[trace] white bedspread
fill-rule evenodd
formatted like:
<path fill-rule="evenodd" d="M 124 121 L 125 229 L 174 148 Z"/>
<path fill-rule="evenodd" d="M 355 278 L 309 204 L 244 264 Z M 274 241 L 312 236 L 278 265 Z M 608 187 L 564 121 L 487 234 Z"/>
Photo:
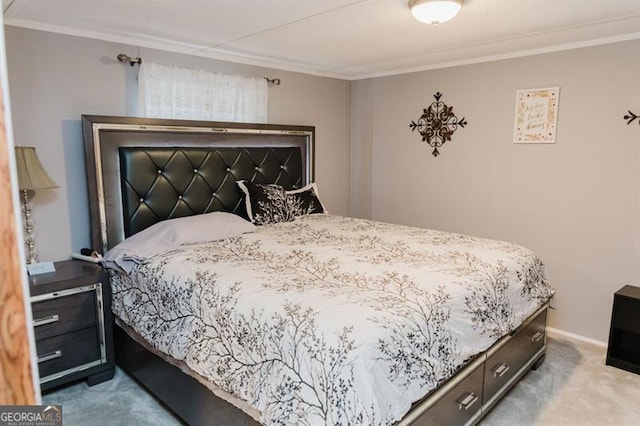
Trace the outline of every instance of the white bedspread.
<path fill-rule="evenodd" d="M 268 425 L 327 424 L 387 425 L 401 419 L 411 405 L 519 324 L 552 296 L 542 262 L 526 248 L 509 243 L 365 220 L 318 214 L 304 217 L 292 222 L 261 226 L 255 232 L 215 242 L 193 245 L 156 257 L 147 264 L 134 267 L 130 275 L 113 272 L 113 312 L 159 350 L 179 360 L 226 391 L 244 399 L 261 413 L 261 421 Z"/>

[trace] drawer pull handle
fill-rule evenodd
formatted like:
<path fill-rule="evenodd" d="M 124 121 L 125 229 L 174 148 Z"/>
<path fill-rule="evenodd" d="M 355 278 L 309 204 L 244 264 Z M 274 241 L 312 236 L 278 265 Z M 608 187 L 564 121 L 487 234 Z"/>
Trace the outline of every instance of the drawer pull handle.
<path fill-rule="evenodd" d="M 533 343 L 537 342 L 542 338 L 544 334 L 540 331 L 537 331 L 535 334 L 530 337 L 531 342 Z"/>
<path fill-rule="evenodd" d="M 510 368 L 507 364 L 503 363 L 502 363 L 493 368 L 493 376 L 496 377 L 502 377 Z"/>
<path fill-rule="evenodd" d="M 43 325 L 53 323 L 59 321 L 59 316 L 57 314 L 46 317 L 40 318 L 34 320 L 34 327 L 42 326 Z"/>
<path fill-rule="evenodd" d="M 466 394 L 461 397 L 457 400 L 456 401 L 458 404 L 458 409 L 461 410 L 468 410 L 479 398 L 477 395 L 472 392 L 467 392 Z"/>
<path fill-rule="evenodd" d="M 39 356 L 38 357 L 37 362 L 40 363 L 52 360 L 58 358 L 62 357 L 62 352 L 61 350 L 57 350 L 53 352 L 52 352 Z"/>

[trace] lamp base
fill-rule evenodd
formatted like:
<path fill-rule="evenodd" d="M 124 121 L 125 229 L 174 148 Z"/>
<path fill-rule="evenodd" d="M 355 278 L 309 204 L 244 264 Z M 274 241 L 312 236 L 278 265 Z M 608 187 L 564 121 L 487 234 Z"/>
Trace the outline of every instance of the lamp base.
<path fill-rule="evenodd" d="M 27 265 L 27 270 L 29 275 L 36 275 L 55 272 L 56 270 L 53 262 L 39 262 L 37 263 L 32 263 Z"/>
<path fill-rule="evenodd" d="M 22 198 L 22 203 L 23 223 L 25 235 L 26 256 L 27 264 L 34 264 L 38 262 L 38 258 L 37 251 L 35 247 L 35 239 L 33 233 L 33 224 L 31 218 L 31 199 L 33 196 L 33 191 L 27 190 L 21 190 Z"/>

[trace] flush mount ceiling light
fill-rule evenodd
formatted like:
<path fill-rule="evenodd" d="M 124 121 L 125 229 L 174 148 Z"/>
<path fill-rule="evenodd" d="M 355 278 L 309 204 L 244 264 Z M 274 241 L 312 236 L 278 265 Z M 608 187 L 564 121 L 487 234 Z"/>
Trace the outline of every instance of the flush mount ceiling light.
<path fill-rule="evenodd" d="M 410 0 L 408 4 L 414 17 L 419 21 L 435 25 L 448 21 L 454 17 L 462 9 L 463 0 Z"/>

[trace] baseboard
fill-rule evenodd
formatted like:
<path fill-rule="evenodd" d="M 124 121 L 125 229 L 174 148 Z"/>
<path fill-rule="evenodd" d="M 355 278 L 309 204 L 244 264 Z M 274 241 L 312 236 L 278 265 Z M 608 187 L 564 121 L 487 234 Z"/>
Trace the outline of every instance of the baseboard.
<path fill-rule="evenodd" d="M 552 335 L 554 334 L 576 340 L 596 345 L 602 347 L 606 348 L 608 345 L 608 343 L 580 335 L 555 328 L 551 327 L 547 327 L 547 331 Z"/>

